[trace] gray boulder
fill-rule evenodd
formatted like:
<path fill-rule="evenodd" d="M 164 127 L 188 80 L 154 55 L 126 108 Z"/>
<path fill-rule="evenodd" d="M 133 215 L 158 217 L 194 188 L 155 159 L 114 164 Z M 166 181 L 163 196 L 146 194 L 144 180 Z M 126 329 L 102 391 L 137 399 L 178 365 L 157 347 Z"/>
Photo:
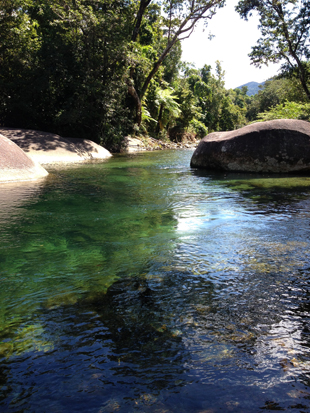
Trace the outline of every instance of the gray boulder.
<path fill-rule="evenodd" d="M 288 119 L 281 119 L 264 122 L 259 122 L 234 131 L 224 132 L 215 132 L 208 135 L 201 140 L 192 157 L 191 162 L 191 167 L 209 169 L 230 171 L 279 173 L 300 172 L 306 172 L 310 171 L 310 123 L 305 121 Z"/>
<path fill-rule="evenodd" d="M 6 137 L 0 134 L 0 182 L 26 181 L 40 178 L 48 175 L 48 173 L 43 167 L 27 156 L 25 152 L 9 139 Z"/>
<path fill-rule="evenodd" d="M 31 158 L 35 161 L 41 164 L 78 162 L 84 162 L 96 159 L 105 159 L 110 157 L 113 155 L 104 148 L 89 140 L 85 139 L 64 138 L 56 134 L 40 131 L 24 129 L 20 129 L 0 127 L 0 133 L 8 138 L 15 143 Z"/>

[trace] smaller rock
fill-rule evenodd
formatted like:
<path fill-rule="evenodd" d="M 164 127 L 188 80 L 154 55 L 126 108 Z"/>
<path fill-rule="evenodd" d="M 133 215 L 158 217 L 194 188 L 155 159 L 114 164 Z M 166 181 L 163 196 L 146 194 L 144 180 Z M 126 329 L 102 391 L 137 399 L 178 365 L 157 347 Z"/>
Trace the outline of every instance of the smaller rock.
<path fill-rule="evenodd" d="M 125 137 L 122 143 L 121 153 L 133 153 L 143 151 L 147 150 L 144 144 L 140 139 L 131 137 L 132 136 L 128 136 L 126 137 Z"/>

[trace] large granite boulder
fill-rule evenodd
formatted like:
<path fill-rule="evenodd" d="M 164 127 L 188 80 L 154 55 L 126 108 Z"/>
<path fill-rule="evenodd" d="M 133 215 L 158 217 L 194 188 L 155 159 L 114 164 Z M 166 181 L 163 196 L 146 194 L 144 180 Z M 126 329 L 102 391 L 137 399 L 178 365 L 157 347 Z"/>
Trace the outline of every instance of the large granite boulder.
<path fill-rule="evenodd" d="M 110 152 L 101 146 L 87 139 L 64 138 L 58 135 L 51 133 L 33 130 L 0 127 L 0 133 L 4 135 L 14 142 L 34 160 L 42 164 L 57 163 L 80 162 L 98 159 L 105 159 L 113 156 Z"/>
<path fill-rule="evenodd" d="M 306 172 L 310 171 L 310 123 L 305 121 L 288 119 L 283 119 L 264 122 L 259 122 L 234 131 L 226 132 L 219 132 L 211 133 L 201 140 L 192 157 L 190 167 L 230 171 L 282 173 L 297 172 Z"/>
<path fill-rule="evenodd" d="M 23 150 L 20 148 L 13 142 L 11 140 L 0 134 L 0 182 L 26 181 L 40 178 L 48 175 L 47 171 L 41 166 L 25 154 Z"/>

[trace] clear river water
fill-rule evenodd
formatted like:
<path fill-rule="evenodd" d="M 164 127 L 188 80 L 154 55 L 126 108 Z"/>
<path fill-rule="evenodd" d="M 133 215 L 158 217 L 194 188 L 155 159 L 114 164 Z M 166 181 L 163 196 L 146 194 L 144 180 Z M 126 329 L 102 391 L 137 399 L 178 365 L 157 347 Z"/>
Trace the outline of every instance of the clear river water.
<path fill-rule="evenodd" d="M 48 178 L 30 183 L 0 185 L 0 412 L 94 413 L 115 412 L 194 413 L 286 411 L 310 413 L 310 177 L 228 174 L 190 169 L 191 149 L 115 156 L 105 162 L 80 165 L 50 167 Z"/>

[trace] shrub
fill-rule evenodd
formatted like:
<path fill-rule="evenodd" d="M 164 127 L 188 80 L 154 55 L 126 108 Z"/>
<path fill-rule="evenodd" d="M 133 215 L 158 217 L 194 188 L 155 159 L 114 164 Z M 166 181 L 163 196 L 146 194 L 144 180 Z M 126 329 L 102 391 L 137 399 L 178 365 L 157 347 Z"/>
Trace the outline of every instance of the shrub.
<path fill-rule="evenodd" d="M 258 121 L 265 121 L 277 119 L 294 119 L 305 120 L 310 121 L 310 104 L 306 104 L 286 101 L 285 103 L 277 105 L 268 111 L 258 114 Z"/>
<path fill-rule="evenodd" d="M 196 134 L 198 138 L 202 138 L 208 134 L 208 129 L 202 122 L 197 120 L 198 119 L 193 119 L 190 123 L 190 131 L 192 131 Z"/>

